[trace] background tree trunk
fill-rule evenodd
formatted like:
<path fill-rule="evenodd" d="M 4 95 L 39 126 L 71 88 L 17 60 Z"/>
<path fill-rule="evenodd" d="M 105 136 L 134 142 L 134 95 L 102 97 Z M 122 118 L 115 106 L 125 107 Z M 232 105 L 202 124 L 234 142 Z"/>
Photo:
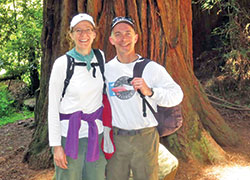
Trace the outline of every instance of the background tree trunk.
<path fill-rule="evenodd" d="M 119 1 L 103 0 L 101 4 L 99 0 L 68 0 L 54 1 L 44 0 L 44 25 L 42 39 L 43 57 L 41 67 L 41 76 L 40 93 L 38 97 L 35 113 L 36 130 L 34 134 L 33 139 L 24 158 L 32 168 L 45 168 L 51 165 L 51 156 L 48 145 L 47 126 L 47 97 L 49 77 L 54 60 L 59 56 L 69 50 L 69 44 L 66 36 L 71 18 L 79 12 L 86 12 L 93 16 L 99 28 L 99 34 L 95 42 L 94 47 L 104 50 L 108 61 L 115 55 L 115 50 L 108 41 L 111 21 L 115 16 L 131 16 L 136 22 L 137 31 L 140 37 L 136 47 L 137 52 L 143 56 L 150 58 L 165 66 L 174 79 L 179 83 L 183 90 L 185 95 L 182 105 L 183 110 L 184 122 L 183 126 L 176 134 L 160 139 L 170 150 L 174 154 L 180 158 L 196 160 L 202 162 L 213 162 L 225 159 L 225 154 L 223 150 L 220 146 L 227 146 L 236 145 L 238 138 L 236 134 L 232 131 L 219 114 L 210 104 L 199 82 L 196 78 L 193 72 L 192 39 L 192 17 L 191 0 L 180 1 L 168 0 L 123 0 Z"/>
<path fill-rule="evenodd" d="M 39 76 L 38 67 L 39 63 L 40 62 L 36 61 L 35 52 L 35 50 L 32 46 L 31 49 L 29 56 L 29 68 L 31 84 L 30 90 L 30 94 L 33 95 L 34 95 L 36 90 L 39 88 L 40 81 L 39 80 Z"/>
<path fill-rule="evenodd" d="M 200 56 L 203 51 L 207 50 L 211 50 L 215 43 L 213 39 L 212 41 L 211 34 L 212 30 L 216 27 L 219 27 L 225 19 L 225 17 L 223 17 L 222 13 L 218 13 L 219 9 L 218 5 L 215 5 L 212 9 L 208 10 L 203 10 L 200 3 L 197 3 L 192 5 L 193 18 L 192 22 L 193 42 L 193 49 L 194 63 L 194 67 L 196 67 L 196 64 L 195 59 Z"/>

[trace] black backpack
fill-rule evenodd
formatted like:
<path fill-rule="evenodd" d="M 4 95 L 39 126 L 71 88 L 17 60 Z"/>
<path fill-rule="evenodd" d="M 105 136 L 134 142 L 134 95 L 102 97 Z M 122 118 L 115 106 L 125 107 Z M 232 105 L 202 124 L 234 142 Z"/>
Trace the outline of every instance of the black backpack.
<path fill-rule="evenodd" d="M 181 111 L 181 107 L 180 104 L 176 106 L 172 107 L 166 107 L 158 106 L 157 104 L 157 112 L 154 111 L 154 110 L 143 94 L 138 89 L 138 94 L 139 92 L 141 99 L 142 97 L 143 112 L 143 116 L 146 117 L 146 105 L 147 105 L 155 117 L 158 122 L 158 126 L 157 127 L 160 137 L 166 136 L 171 134 L 178 130 L 182 125 L 183 119 Z M 145 67 L 151 60 L 149 59 L 143 59 L 145 60 L 136 63 L 133 70 L 133 77 L 141 77 L 143 71 Z"/>
<path fill-rule="evenodd" d="M 66 89 L 68 86 L 71 78 L 74 72 L 74 69 L 75 65 L 82 66 L 86 66 L 86 63 L 84 62 L 75 62 L 74 58 L 66 54 L 67 58 L 67 64 L 66 77 L 64 81 L 64 86 L 62 94 L 62 98 L 64 97 L 66 90 Z M 103 78 L 103 82 L 105 82 L 104 72 L 104 63 L 103 58 L 101 52 L 97 49 L 93 49 L 95 55 L 97 59 L 98 63 L 91 63 L 91 65 L 93 68 L 93 77 L 95 77 L 96 69 L 95 67 L 98 66 L 100 67 L 100 70 Z M 104 84 L 104 91 L 105 89 L 105 83 Z"/>

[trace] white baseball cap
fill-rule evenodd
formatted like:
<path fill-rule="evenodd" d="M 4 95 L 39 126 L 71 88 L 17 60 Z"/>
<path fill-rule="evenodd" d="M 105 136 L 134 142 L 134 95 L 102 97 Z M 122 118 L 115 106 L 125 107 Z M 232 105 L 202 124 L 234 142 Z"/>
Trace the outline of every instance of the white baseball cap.
<path fill-rule="evenodd" d="M 92 16 L 89 15 L 85 13 L 81 13 L 73 17 L 70 23 L 70 29 L 71 29 L 80 22 L 83 21 L 89 21 L 95 28 L 95 24 L 93 20 Z"/>

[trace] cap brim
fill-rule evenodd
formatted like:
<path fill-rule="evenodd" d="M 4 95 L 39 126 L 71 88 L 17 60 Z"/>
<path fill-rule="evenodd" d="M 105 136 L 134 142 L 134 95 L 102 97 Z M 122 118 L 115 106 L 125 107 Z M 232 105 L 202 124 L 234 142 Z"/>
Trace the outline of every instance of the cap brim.
<path fill-rule="evenodd" d="M 121 20 L 119 21 L 118 21 L 112 25 L 111 30 L 118 24 L 120 23 L 124 23 L 128 24 L 132 27 L 133 27 L 134 30 L 134 24 L 131 22 L 127 20 Z"/>

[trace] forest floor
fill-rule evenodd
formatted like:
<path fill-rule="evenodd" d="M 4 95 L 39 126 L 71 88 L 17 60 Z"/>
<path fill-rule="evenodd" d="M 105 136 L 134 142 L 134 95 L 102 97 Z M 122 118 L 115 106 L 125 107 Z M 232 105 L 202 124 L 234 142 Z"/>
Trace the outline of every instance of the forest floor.
<path fill-rule="evenodd" d="M 177 173 L 176 180 L 250 180 L 250 123 L 249 112 L 243 111 L 236 111 L 215 107 L 220 113 L 233 130 L 237 132 L 240 138 L 239 146 L 233 147 L 223 147 L 229 157 L 229 161 L 218 164 L 203 165 L 192 162 L 187 162 L 179 160 L 180 165 Z M 6 125 L 0 128 L 0 180 L 48 180 L 52 179 L 54 173 L 53 169 L 40 170 L 38 171 L 29 169 L 27 164 L 22 162 L 24 154 L 32 138 L 32 134 L 34 130 L 32 127 L 33 118 Z"/>

